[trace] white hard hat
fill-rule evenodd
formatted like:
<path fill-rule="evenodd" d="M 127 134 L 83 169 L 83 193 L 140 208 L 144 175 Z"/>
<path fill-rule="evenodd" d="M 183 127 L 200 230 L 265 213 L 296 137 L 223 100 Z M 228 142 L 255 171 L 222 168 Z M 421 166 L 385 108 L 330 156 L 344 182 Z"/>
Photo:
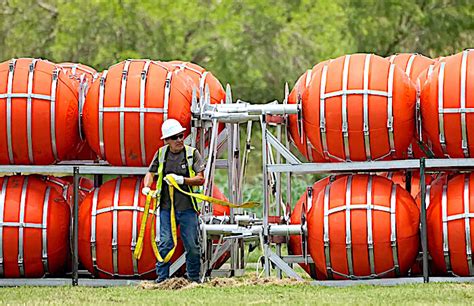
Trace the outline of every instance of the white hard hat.
<path fill-rule="evenodd" d="M 171 136 L 179 134 L 185 131 L 186 130 L 180 123 L 180 122 L 174 119 L 168 119 L 163 122 L 161 129 L 162 133 L 162 137 L 161 138 L 162 140 Z"/>

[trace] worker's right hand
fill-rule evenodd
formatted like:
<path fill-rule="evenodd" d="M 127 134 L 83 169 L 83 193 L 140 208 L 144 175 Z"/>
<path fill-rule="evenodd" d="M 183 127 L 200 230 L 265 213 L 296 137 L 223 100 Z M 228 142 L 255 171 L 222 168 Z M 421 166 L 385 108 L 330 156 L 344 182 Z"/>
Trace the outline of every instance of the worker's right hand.
<path fill-rule="evenodd" d="M 142 194 L 146 196 L 147 196 L 151 189 L 149 188 L 151 187 L 143 187 L 142 190 Z"/>

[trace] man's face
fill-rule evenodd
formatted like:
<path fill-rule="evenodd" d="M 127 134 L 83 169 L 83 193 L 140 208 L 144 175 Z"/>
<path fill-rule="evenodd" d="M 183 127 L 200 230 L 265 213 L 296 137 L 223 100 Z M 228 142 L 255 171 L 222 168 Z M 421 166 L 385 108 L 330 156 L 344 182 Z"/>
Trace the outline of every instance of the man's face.
<path fill-rule="evenodd" d="M 170 137 L 165 139 L 165 143 L 169 145 L 170 146 L 170 150 L 175 153 L 178 152 L 182 151 L 184 148 L 184 135 L 183 133 L 179 133 L 181 134 L 174 135 Z"/>

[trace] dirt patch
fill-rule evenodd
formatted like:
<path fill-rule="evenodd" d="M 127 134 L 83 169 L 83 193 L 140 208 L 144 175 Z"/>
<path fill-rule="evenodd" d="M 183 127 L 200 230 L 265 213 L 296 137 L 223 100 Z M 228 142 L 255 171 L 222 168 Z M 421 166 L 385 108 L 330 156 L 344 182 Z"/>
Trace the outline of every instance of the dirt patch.
<path fill-rule="evenodd" d="M 191 286 L 193 283 L 188 280 L 184 278 L 171 278 L 169 279 L 157 284 L 157 283 L 146 281 L 141 282 L 139 286 L 143 289 L 150 289 L 171 290 L 178 290 L 186 288 Z"/>
<path fill-rule="evenodd" d="M 174 290 L 180 290 L 204 287 L 214 287 L 218 288 L 225 287 L 238 287 L 242 286 L 267 285 L 278 285 L 280 286 L 302 284 L 307 282 L 302 282 L 295 279 L 288 278 L 280 279 L 274 277 L 268 278 L 259 278 L 255 276 L 252 276 L 248 278 L 214 278 L 203 284 L 194 283 L 184 278 L 172 278 L 158 284 L 148 281 L 141 282 L 139 287 L 143 289 Z"/>
<path fill-rule="evenodd" d="M 234 278 L 215 278 L 213 279 L 212 279 L 208 282 L 204 284 L 201 284 L 210 287 L 233 287 L 238 286 L 243 284 L 238 280 Z"/>
<path fill-rule="evenodd" d="M 243 279 L 244 285 L 278 285 L 282 286 L 287 285 L 294 285 L 299 284 L 306 283 L 306 281 L 298 281 L 297 279 L 291 278 L 287 278 L 279 279 L 275 277 L 265 278 L 263 277 L 259 278 L 255 276 L 250 277 L 252 278 Z"/>

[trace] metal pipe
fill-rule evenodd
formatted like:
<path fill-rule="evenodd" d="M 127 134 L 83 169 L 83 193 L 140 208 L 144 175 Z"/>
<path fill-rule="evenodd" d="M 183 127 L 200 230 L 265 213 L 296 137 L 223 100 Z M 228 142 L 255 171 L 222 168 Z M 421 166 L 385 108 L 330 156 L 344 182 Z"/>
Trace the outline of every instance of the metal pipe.
<path fill-rule="evenodd" d="M 205 231 L 208 235 L 258 235 L 264 231 L 264 227 L 261 225 L 255 225 L 247 227 L 236 224 L 201 224 L 201 229 Z M 294 225 L 278 224 L 273 224 L 268 226 L 269 235 L 278 236 L 296 235 L 300 235 L 303 230 L 302 226 L 298 224 Z"/>
<path fill-rule="evenodd" d="M 263 246 L 264 264 L 265 276 L 268 277 L 270 276 L 270 254 L 269 249 L 270 247 L 268 234 L 269 236 L 269 205 L 270 207 L 269 198 L 269 187 L 267 163 L 268 152 L 267 141 L 267 127 L 266 120 L 265 116 L 261 116 L 262 145 L 262 159 L 263 177 L 262 181 L 263 185 Z"/>
<path fill-rule="evenodd" d="M 297 114 L 299 110 L 299 106 L 296 104 L 279 104 L 275 103 L 263 104 L 236 103 L 232 104 L 216 104 L 211 106 L 204 111 L 207 112 L 211 110 L 222 113 L 248 113 L 248 115 L 262 115 L 269 114 L 274 115 Z"/>
<path fill-rule="evenodd" d="M 429 282 L 428 255 L 428 248 L 427 233 L 426 210 L 426 204 L 425 199 L 426 195 L 425 172 L 425 158 L 420 158 L 420 176 L 421 198 L 421 238 L 423 257 L 423 274 L 424 282 L 427 283 Z"/>
<path fill-rule="evenodd" d="M 281 186 L 282 181 L 281 177 L 281 173 L 276 173 L 276 204 L 277 202 L 276 209 L 276 216 L 280 217 L 282 212 L 282 208 L 281 205 L 282 201 Z M 281 144 L 282 138 L 282 127 L 283 126 L 279 125 L 276 127 L 277 131 L 277 139 Z M 280 152 L 276 149 L 276 163 L 279 164 L 281 163 L 281 156 Z M 281 243 L 276 244 L 276 253 L 280 258 L 281 256 Z M 277 278 L 281 279 L 282 277 L 282 273 L 281 269 L 277 268 Z"/>
<path fill-rule="evenodd" d="M 73 167 L 73 193 L 74 197 L 73 202 L 73 243 L 72 266 L 72 285 L 77 287 L 78 283 L 78 225 L 78 217 L 79 195 L 79 167 Z"/>

